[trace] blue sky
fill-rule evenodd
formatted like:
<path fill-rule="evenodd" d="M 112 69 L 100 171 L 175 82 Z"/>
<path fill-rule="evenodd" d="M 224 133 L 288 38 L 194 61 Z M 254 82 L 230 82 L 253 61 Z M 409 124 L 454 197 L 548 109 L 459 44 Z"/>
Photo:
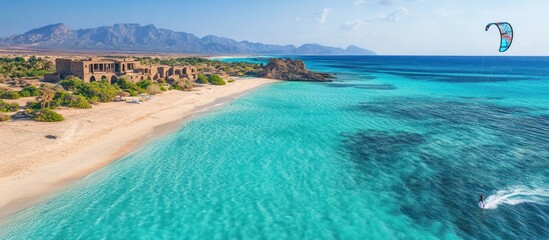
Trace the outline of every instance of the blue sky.
<path fill-rule="evenodd" d="M 502 55 L 549 55 L 549 44 L 545 43 L 549 36 L 549 0 L 501 0 L 497 1 L 465 0 L 281 0 L 274 1 L 258 0 L 249 1 L 239 0 L 202 0 L 198 1 L 152 0 L 115 1 L 111 0 L 77 1 L 60 0 L 56 1 L 19 0 L 15 1 L 5 1 L 0 9 L 0 36 L 8 36 L 46 25 L 61 22 L 74 29 L 125 23 L 153 24 L 161 28 L 192 33 L 200 37 L 211 34 L 242 40 L 274 44 L 289 44 L 318 43 L 326 45 L 344 47 L 351 44 L 372 50 L 380 54 L 459 55 L 498 55 L 499 36 L 495 28 L 486 33 L 483 28 L 488 22 L 509 21 L 515 29 L 515 39 L 510 50 Z"/>

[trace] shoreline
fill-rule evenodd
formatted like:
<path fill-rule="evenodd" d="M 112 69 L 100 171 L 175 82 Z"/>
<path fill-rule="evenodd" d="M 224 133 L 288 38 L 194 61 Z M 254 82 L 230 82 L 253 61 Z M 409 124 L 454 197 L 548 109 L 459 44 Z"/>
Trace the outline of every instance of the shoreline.
<path fill-rule="evenodd" d="M 152 100 L 142 104 L 104 103 L 91 109 L 64 109 L 59 112 L 64 115 L 70 113 L 66 121 L 58 123 L 42 123 L 27 121 L 8 122 L 0 125 L 0 131 L 4 136 L 0 140 L 0 146 L 13 146 L 0 156 L 0 161 L 4 164 L 0 168 L 0 221 L 46 198 L 52 194 L 131 153 L 149 143 L 180 129 L 183 124 L 202 114 L 212 111 L 233 100 L 261 87 L 277 81 L 263 78 L 240 78 L 233 83 L 222 86 L 207 85 L 196 91 L 186 92 L 172 91 L 159 95 Z M 55 140 L 44 140 L 44 133 L 56 130 L 65 135 Z M 135 109 L 145 105 L 149 111 L 135 113 Z M 103 121 L 121 117 L 111 124 L 102 125 Z M 32 133 L 25 135 L 27 128 L 34 129 Z M 121 114 L 109 116 L 112 112 Z M 27 139 L 41 136 L 41 139 Z M 36 148 L 42 148 L 37 151 L 32 150 Z"/>

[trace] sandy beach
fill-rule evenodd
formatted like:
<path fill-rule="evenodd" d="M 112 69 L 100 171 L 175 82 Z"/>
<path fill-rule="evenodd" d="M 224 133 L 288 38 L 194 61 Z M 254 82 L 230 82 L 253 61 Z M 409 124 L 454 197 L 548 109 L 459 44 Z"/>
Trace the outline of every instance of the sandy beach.
<path fill-rule="evenodd" d="M 41 123 L 28 120 L 0 123 L 0 217 L 4 217 L 26 207 L 75 180 L 84 177 L 131 152 L 143 144 L 180 127 L 182 122 L 195 114 L 233 99 L 253 89 L 277 81 L 263 78 L 243 78 L 223 86 L 204 86 L 195 88 L 192 92 L 170 91 L 156 96 L 151 100 L 138 105 L 121 102 L 115 102 L 99 104 L 91 109 L 62 109 L 58 111 L 67 120 L 57 123 Z M 57 140 L 46 138 L 47 135 L 57 136 Z"/>

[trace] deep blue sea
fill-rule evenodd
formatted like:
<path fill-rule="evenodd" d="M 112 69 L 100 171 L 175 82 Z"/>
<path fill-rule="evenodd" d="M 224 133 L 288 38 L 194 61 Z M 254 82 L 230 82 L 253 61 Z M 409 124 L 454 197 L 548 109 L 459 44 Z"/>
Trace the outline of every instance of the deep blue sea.
<path fill-rule="evenodd" d="M 260 89 L 187 123 L 179 130 L 94 173 L 59 193 L 10 217 L 0 229 L 0 239 L 549 239 L 549 57 L 401 57 L 397 56 L 337 57 L 309 57 L 300 57 L 311 70 L 336 73 L 337 78 L 331 83 L 281 82 Z M 478 208 L 477 199 L 482 192 L 487 196 L 485 209 Z M 266 62 L 265 58 L 223 60 Z"/>

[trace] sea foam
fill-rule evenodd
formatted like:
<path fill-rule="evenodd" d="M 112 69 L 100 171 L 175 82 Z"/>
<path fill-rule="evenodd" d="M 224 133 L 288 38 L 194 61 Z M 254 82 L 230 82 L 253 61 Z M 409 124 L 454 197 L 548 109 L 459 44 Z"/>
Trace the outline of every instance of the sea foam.
<path fill-rule="evenodd" d="M 485 203 L 485 209 L 495 209 L 501 205 L 516 205 L 526 203 L 532 203 L 545 205 L 549 204 L 549 189 L 540 189 L 530 188 L 522 186 L 515 186 L 504 190 L 498 190 L 493 194 L 487 197 Z"/>

